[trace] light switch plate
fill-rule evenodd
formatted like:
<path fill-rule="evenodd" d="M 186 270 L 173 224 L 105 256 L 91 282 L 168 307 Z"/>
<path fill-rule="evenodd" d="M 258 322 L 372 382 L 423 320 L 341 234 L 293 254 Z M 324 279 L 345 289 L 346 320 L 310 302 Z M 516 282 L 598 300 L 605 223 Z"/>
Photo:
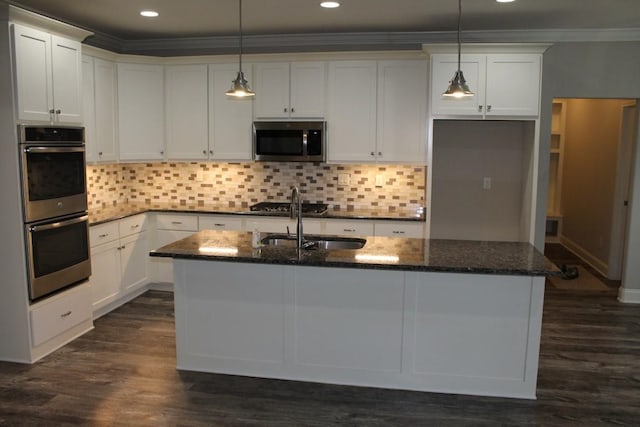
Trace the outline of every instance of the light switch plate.
<path fill-rule="evenodd" d="M 486 190 L 490 190 L 491 188 L 491 177 L 484 177 L 483 180 L 483 189 Z"/>
<path fill-rule="evenodd" d="M 375 186 L 378 187 L 383 187 L 385 182 L 384 175 L 382 174 L 377 174 L 375 178 Z"/>

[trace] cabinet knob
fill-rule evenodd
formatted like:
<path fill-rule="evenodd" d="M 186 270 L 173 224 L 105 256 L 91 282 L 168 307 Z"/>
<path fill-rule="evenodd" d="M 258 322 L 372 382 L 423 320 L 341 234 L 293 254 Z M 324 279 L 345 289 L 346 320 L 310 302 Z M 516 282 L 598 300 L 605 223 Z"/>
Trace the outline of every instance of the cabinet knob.
<path fill-rule="evenodd" d="M 285 111 L 285 113 L 289 110 L 285 107 L 283 110 L 284 113 Z"/>
<path fill-rule="evenodd" d="M 103 156 L 103 152 L 101 150 L 98 154 L 99 156 Z"/>
<path fill-rule="evenodd" d="M 162 155 L 164 155 L 164 150 L 161 150 L 160 153 Z"/>
<path fill-rule="evenodd" d="M 292 106 L 291 111 L 292 114 L 293 112 L 294 114 L 295 110 Z"/>
<path fill-rule="evenodd" d="M 481 105 L 478 106 L 478 111 L 481 112 L 482 112 L 483 106 Z"/>
<path fill-rule="evenodd" d="M 375 153 L 373 151 L 369 154 L 371 154 L 371 156 L 375 156 Z"/>
<path fill-rule="evenodd" d="M 59 109 L 58 109 L 54 112 L 59 115 L 60 113 L 61 115 L 61 110 Z"/>
<path fill-rule="evenodd" d="M 69 310 L 66 312 L 61 314 L 60 316 L 61 318 L 65 318 L 71 315 L 73 311 Z"/>
<path fill-rule="evenodd" d="M 54 109 L 50 109 L 49 112 L 50 114 L 54 114 L 55 112 L 55 110 Z"/>
<path fill-rule="evenodd" d="M 212 155 L 213 155 L 213 150 L 209 150 L 209 154 Z"/>
<path fill-rule="evenodd" d="M 487 105 L 487 112 L 490 112 L 492 107 L 491 105 Z"/>
<path fill-rule="evenodd" d="M 202 154 L 206 156 L 207 154 L 207 150 L 203 150 L 202 152 L 204 153 Z"/>
<path fill-rule="evenodd" d="M 378 156 L 382 156 L 382 152 L 379 151 L 378 154 Z"/>

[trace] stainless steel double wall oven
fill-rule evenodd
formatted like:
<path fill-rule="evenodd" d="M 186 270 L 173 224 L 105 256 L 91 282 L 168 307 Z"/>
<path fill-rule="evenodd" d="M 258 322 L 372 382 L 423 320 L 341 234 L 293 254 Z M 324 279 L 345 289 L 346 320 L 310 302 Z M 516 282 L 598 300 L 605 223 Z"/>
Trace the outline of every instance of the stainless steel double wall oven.
<path fill-rule="evenodd" d="M 91 273 L 88 230 L 86 179 L 86 160 L 83 127 L 34 125 L 20 125 L 18 129 L 27 260 L 30 299 L 34 301 L 62 289 L 84 281 Z"/>

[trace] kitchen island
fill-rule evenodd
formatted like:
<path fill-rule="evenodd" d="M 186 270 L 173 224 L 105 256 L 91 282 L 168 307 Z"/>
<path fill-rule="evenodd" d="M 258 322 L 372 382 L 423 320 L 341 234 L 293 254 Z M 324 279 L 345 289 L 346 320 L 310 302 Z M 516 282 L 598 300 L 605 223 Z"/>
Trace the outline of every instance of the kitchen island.
<path fill-rule="evenodd" d="M 178 369 L 252 376 L 426 391 L 526 398 L 535 398 L 545 275 L 557 274 L 558 269 L 528 243 L 457 241 L 367 237 L 365 246 L 356 250 L 299 250 L 290 246 L 251 247 L 251 232 L 202 231 L 187 238 L 155 250 L 150 256 L 174 258 L 176 336 Z"/>

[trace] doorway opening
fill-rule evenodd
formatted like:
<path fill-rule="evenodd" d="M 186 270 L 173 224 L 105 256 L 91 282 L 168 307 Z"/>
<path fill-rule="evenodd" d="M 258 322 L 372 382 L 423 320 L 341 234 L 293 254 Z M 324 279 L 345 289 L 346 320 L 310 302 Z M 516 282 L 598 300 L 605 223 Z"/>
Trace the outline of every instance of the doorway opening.
<path fill-rule="evenodd" d="M 638 108 L 637 101 L 632 99 L 605 99 L 561 98 L 553 99 L 551 142 L 550 150 L 545 255 L 560 266 L 572 264 L 581 266 L 597 276 L 610 287 L 618 287 L 622 276 L 627 228 L 628 201 L 632 171 L 632 162 L 637 128 Z"/>

